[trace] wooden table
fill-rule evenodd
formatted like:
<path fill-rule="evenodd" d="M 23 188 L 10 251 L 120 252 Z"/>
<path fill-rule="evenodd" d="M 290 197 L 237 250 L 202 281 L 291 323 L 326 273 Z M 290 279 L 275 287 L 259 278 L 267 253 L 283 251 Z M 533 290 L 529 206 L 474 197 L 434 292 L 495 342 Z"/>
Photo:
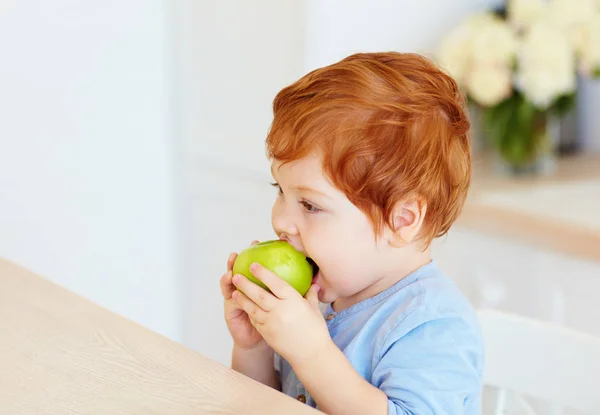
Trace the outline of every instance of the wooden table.
<path fill-rule="evenodd" d="M 190 414 L 305 415 L 321 413 L 281 393 L 277 392 L 172 341 L 92 303 L 11 263 L 0 259 L 0 414 L 12 415 L 81 414 L 162 414 L 185 415 Z"/>

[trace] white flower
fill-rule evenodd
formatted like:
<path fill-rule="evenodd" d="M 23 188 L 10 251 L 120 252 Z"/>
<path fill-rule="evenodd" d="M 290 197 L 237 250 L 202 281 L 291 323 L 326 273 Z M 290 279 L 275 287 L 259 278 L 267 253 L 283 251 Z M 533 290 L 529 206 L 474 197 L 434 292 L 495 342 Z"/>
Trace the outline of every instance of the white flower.
<path fill-rule="evenodd" d="M 449 32 L 444 38 L 441 43 L 440 50 L 438 54 L 441 66 L 445 68 L 449 73 L 459 84 L 463 84 L 465 75 L 471 62 L 471 51 L 472 33 L 467 25 L 460 25 Z"/>
<path fill-rule="evenodd" d="M 471 66 L 482 62 L 487 65 L 509 65 L 515 58 L 517 47 L 517 39 L 506 23 L 491 13 L 484 12 L 475 14 L 468 18 L 463 23 L 452 30 L 442 39 L 438 55 L 442 66 L 456 79 L 459 84 L 464 85 Z"/>
<path fill-rule="evenodd" d="M 585 76 L 591 76 L 596 70 L 600 69 L 600 11 L 590 19 L 574 28 L 572 32 L 572 39 L 574 48 L 578 58 L 579 69 Z"/>
<path fill-rule="evenodd" d="M 597 9 L 596 0 L 551 0 L 548 6 L 548 16 L 551 22 L 563 29 L 569 30 L 575 26 L 589 20 L 595 13 Z"/>
<path fill-rule="evenodd" d="M 527 28 L 537 21 L 543 18 L 547 11 L 546 1 L 542 0 L 508 0 L 507 5 L 507 16 L 508 20 L 514 27 L 521 28 Z"/>
<path fill-rule="evenodd" d="M 517 42 L 516 35 L 506 23 L 502 19 L 495 17 L 481 22 L 476 26 L 473 27 L 473 48 L 472 52 L 474 61 L 492 65 L 492 64 L 503 65 L 510 65 L 513 61 L 515 57 L 517 49 Z"/>
<path fill-rule="evenodd" d="M 600 38 L 598 19 L 600 15 L 600 0 L 551 0 L 549 7 L 549 18 L 551 22 L 559 27 L 566 33 L 578 59 L 579 70 L 586 75 L 590 75 L 600 64 Z"/>
<path fill-rule="evenodd" d="M 467 90 L 469 95 L 478 103 L 483 106 L 495 106 L 509 96 L 512 91 L 512 85 L 511 72 L 508 67 L 497 65 L 477 65 L 469 72 L 467 80 Z"/>
<path fill-rule="evenodd" d="M 471 31 L 476 32 L 480 29 L 498 20 L 499 18 L 491 12 L 480 12 L 472 15 L 467 18 L 465 24 L 469 27 Z"/>
<path fill-rule="evenodd" d="M 573 92 L 576 85 L 576 81 L 573 50 L 565 33 L 549 22 L 545 21 L 539 21 L 532 26 L 525 36 L 519 51 L 519 60 L 516 86 L 530 100 L 537 106 L 544 110 L 559 96 Z"/>

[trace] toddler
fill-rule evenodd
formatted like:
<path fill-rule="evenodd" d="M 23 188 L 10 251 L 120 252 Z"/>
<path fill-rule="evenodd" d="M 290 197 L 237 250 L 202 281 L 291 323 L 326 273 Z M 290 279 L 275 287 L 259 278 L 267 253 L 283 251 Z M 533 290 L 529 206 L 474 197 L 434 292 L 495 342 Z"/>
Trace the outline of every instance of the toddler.
<path fill-rule="evenodd" d="M 226 273 L 221 279 L 226 321 L 234 341 L 231 368 L 332 415 L 459 414 L 480 414 L 483 361 L 483 342 L 473 307 L 430 256 L 431 240 L 446 234 L 461 211 L 470 183 L 471 170 L 469 128 L 464 99 L 455 81 L 424 57 L 415 54 L 395 53 L 360 53 L 311 72 L 278 93 L 273 104 L 274 117 L 266 142 L 277 194 L 272 211 L 272 225 L 276 235 L 310 257 L 319 268 L 309 291 L 303 298 L 291 286 L 257 263 L 250 271 L 270 289 L 270 293 L 240 275 L 231 275 L 235 252 L 228 257 Z"/>

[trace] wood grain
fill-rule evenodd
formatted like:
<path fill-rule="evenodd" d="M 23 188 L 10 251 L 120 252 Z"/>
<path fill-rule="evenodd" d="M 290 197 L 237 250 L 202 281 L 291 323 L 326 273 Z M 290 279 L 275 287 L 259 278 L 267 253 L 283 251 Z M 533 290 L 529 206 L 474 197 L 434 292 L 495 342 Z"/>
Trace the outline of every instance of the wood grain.
<path fill-rule="evenodd" d="M 0 414 L 12 415 L 119 414 L 223 414 L 273 415 L 278 414 L 304 415 L 321 413 L 283 394 L 258 383 L 226 367 L 82 298 L 5 260 L 0 259 Z"/>

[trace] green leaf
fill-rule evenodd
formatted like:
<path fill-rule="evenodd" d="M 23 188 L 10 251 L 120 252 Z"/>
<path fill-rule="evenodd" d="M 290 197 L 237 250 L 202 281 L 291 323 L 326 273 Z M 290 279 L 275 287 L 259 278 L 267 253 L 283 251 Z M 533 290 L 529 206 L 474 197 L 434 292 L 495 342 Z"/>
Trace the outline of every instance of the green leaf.
<path fill-rule="evenodd" d="M 565 115 L 575 107 L 576 101 L 576 93 L 570 93 L 572 94 L 563 95 L 558 98 L 555 102 L 550 109 L 552 113 L 560 117 Z"/>
<path fill-rule="evenodd" d="M 534 160 L 545 142 L 546 134 L 546 123 L 548 112 L 538 110 L 533 103 L 525 98 L 522 94 L 517 92 L 512 96 L 494 107 L 483 109 L 483 124 L 492 145 L 508 163 L 518 168 Z"/>

